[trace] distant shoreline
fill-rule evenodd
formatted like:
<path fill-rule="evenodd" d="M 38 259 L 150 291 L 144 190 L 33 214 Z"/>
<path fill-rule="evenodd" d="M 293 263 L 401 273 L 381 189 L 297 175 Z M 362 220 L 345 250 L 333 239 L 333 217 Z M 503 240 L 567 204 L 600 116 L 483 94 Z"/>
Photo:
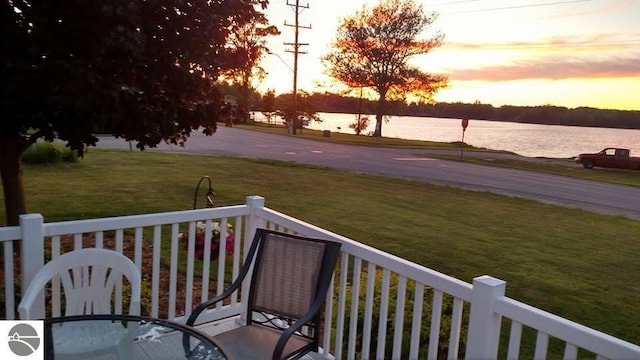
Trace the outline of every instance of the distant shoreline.
<path fill-rule="evenodd" d="M 560 106 L 547 105 L 535 106 L 519 106 L 505 105 L 498 107 L 489 104 L 475 103 L 437 103 L 433 104 L 421 103 L 406 104 L 399 101 L 387 101 L 388 108 L 386 112 L 391 116 L 429 117 L 460 119 L 466 115 L 471 119 L 493 121 L 537 124 L 626 129 L 640 129 L 640 110 L 621 110 L 586 107 L 569 108 Z M 317 112 L 359 114 L 376 114 L 377 100 L 364 99 L 327 93 L 313 93 L 304 98 L 308 103 L 313 104 Z M 286 104 L 291 94 L 276 95 L 275 104 Z M 262 111 L 258 109 L 251 111 Z"/>

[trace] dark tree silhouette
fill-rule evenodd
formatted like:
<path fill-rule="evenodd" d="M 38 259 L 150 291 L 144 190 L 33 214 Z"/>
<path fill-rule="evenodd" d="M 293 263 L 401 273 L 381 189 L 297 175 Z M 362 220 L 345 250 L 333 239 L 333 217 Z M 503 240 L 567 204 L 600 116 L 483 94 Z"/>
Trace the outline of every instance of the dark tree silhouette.
<path fill-rule="evenodd" d="M 238 59 L 230 55 L 226 47 L 230 31 L 240 28 L 260 15 L 256 9 L 266 7 L 268 0 L 153 1 L 133 0 L 83 0 L 47 1 L 6 0 L 0 6 L 2 93 L 0 132 L 0 166 L 8 224 L 18 224 L 18 215 L 27 212 L 22 179 L 21 156 L 28 147 L 39 139 L 50 141 L 59 139 L 81 154 L 86 146 L 95 145 L 97 139 L 93 134 L 97 129 L 136 142 L 138 148 L 152 147 L 163 141 L 183 145 L 192 130 L 201 128 L 208 136 L 216 131 L 216 120 L 225 116 L 224 98 L 215 87 L 215 82 L 222 71 L 238 67 Z"/>
<path fill-rule="evenodd" d="M 386 99 L 405 100 L 408 95 L 430 100 L 434 92 L 446 85 L 446 77 L 428 74 L 409 64 L 409 60 L 418 55 L 424 55 L 442 43 L 443 35 L 437 34 L 427 41 L 418 39 L 419 35 L 436 20 L 436 14 L 425 15 L 422 6 L 417 4 L 412 0 L 384 0 L 373 8 L 364 7 L 353 16 L 343 19 L 338 28 L 337 38 L 332 45 L 332 51 L 322 59 L 329 75 L 352 88 L 364 87 L 376 91 L 379 97 L 376 113 L 376 125 L 374 136 L 381 136 L 383 116 L 386 115 Z"/>
<path fill-rule="evenodd" d="M 298 96 L 297 103 L 297 113 L 298 119 L 304 119 L 311 121 L 322 122 L 322 120 L 317 113 L 317 106 L 310 95 L 304 91 L 300 91 L 297 95 Z M 276 109 L 275 116 L 281 117 L 283 120 L 295 118 L 294 102 L 294 98 L 293 94 L 289 93 L 280 95 L 276 100 Z M 297 124 L 298 128 L 302 128 L 301 124 Z"/>
<path fill-rule="evenodd" d="M 270 51 L 266 46 L 266 37 L 271 36 L 279 35 L 280 31 L 274 26 L 268 24 L 268 19 L 261 13 L 250 22 L 240 27 L 233 29 L 229 37 L 229 45 L 228 49 L 237 62 L 239 66 L 228 70 L 224 73 L 224 77 L 235 84 L 239 85 L 239 93 L 238 104 L 241 112 L 239 121 L 243 123 L 247 123 L 249 119 L 249 111 L 253 104 L 250 103 L 251 95 L 254 90 L 253 85 L 254 80 L 262 81 L 266 73 L 264 69 L 259 66 L 259 62 L 263 56 Z"/>
<path fill-rule="evenodd" d="M 268 90 L 262 97 L 260 103 L 260 108 L 262 113 L 266 118 L 268 123 L 271 124 L 273 118 L 276 114 L 277 109 L 275 92 L 272 90 Z"/>

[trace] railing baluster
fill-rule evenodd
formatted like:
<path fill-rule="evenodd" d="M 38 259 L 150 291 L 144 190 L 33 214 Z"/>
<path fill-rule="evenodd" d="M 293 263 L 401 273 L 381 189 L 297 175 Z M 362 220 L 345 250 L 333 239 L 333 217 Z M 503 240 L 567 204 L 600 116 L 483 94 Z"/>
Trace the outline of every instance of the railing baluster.
<path fill-rule="evenodd" d="M 345 318 L 346 296 L 349 254 L 342 252 L 339 270 L 340 274 L 340 280 L 338 294 L 338 301 L 336 329 L 336 345 L 335 349 L 336 353 L 336 359 L 341 359 L 342 357 L 345 322 Z"/>
<path fill-rule="evenodd" d="M 171 225 L 171 243 L 170 266 L 169 302 L 168 307 L 168 319 L 174 319 L 176 316 L 175 310 L 176 306 L 177 280 L 178 254 L 178 244 L 179 224 L 175 223 Z"/>
<path fill-rule="evenodd" d="M 211 251 L 210 246 L 211 242 L 212 226 L 212 220 L 208 218 L 205 222 L 204 246 L 203 250 L 204 250 L 202 262 L 202 270 L 203 268 L 202 277 L 202 283 L 201 302 L 208 300 L 211 260 L 210 262 Z M 191 222 L 189 225 L 189 246 L 195 242 L 195 223 Z"/>
<path fill-rule="evenodd" d="M 537 333 L 535 350 L 534 355 L 534 359 L 543 359 L 547 357 L 546 355 L 547 353 L 549 338 L 548 334 L 545 333 L 541 331 L 538 331 Z"/>
<path fill-rule="evenodd" d="M 364 316 L 362 348 L 362 356 L 363 360 L 369 359 L 372 327 L 373 301 L 375 293 L 376 267 L 375 263 L 369 262 L 367 269 L 367 281 Z"/>
<path fill-rule="evenodd" d="M 61 284 L 59 276 L 55 276 L 52 280 L 52 316 L 57 317 L 61 317 Z M 51 255 L 52 259 L 60 256 L 60 236 L 53 236 L 51 242 Z"/>
<path fill-rule="evenodd" d="M 351 359 L 355 358 L 356 344 L 356 336 L 358 332 L 358 314 L 360 286 L 360 281 L 362 261 L 359 257 L 354 257 L 353 273 L 352 277 L 350 318 L 348 342 L 347 358 Z"/>
<path fill-rule="evenodd" d="M 522 324 L 516 321 L 512 321 L 511 325 L 508 348 L 507 359 L 519 359 L 519 354 L 522 332 Z"/>
<path fill-rule="evenodd" d="M 157 318 L 159 315 L 159 301 L 160 279 L 160 272 L 161 240 L 161 225 L 155 225 L 154 228 L 153 240 L 152 269 L 152 297 L 151 316 Z"/>
<path fill-rule="evenodd" d="M 134 258 L 134 262 L 138 268 L 140 272 L 142 268 L 142 263 L 143 241 L 143 228 L 141 227 L 136 227 L 135 230 L 135 235 Z"/>
<path fill-rule="evenodd" d="M 448 358 L 452 359 L 454 358 L 458 358 L 462 318 L 463 306 L 463 301 L 458 298 L 454 298 L 454 302 L 452 312 L 451 329 L 450 333 L 449 348 Z"/>
<path fill-rule="evenodd" d="M 419 355 L 420 337 L 421 332 L 422 316 L 422 311 L 424 303 L 424 284 L 417 282 L 416 281 L 415 287 L 413 313 L 411 333 L 411 337 L 409 357 L 411 359 L 418 359 Z"/>
<path fill-rule="evenodd" d="M 82 248 L 82 235 L 81 233 L 77 233 L 73 235 L 74 241 L 74 250 L 78 250 Z"/>
<path fill-rule="evenodd" d="M 407 279 L 405 276 L 399 275 L 398 278 L 398 285 L 396 301 L 395 318 L 392 354 L 392 358 L 397 359 L 401 359 L 402 347 L 402 342 L 404 327 L 404 319 L 406 296 L 406 289 Z"/>
<path fill-rule="evenodd" d="M 231 279 L 236 279 L 239 274 L 240 265 L 241 245 L 241 239 L 243 224 L 242 217 L 238 216 L 235 219 L 234 239 L 232 273 Z M 231 303 L 235 305 L 238 301 L 238 293 L 234 292 L 231 297 Z"/>
<path fill-rule="evenodd" d="M 565 344 L 565 349 L 563 357 L 563 360 L 569 360 L 573 359 L 573 360 L 577 359 L 577 357 L 578 353 L 577 348 L 574 344 L 568 343 Z"/>
<path fill-rule="evenodd" d="M 439 337 L 441 322 L 442 312 L 443 296 L 443 292 L 434 288 L 433 293 L 432 308 L 430 328 L 429 343 L 428 354 L 427 359 L 437 359 L 439 347 Z"/>
<path fill-rule="evenodd" d="M 195 237 L 196 230 L 195 229 L 195 223 L 190 221 L 189 226 L 189 233 L 187 241 L 187 276 L 186 283 L 187 289 L 193 289 L 194 269 Z M 192 304 L 192 291 L 185 291 L 185 295 L 184 314 L 188 314 L 191 312 Z"/>
<path fill-rule="evenodd" d="M 224 290 L 225 286 L 225 260 L 226 254 L 227 218 L 222 218 L 219 225 L 220 226 L 220 230 L 218 246 L 218 258 L 217 281 L 217 294 L 221 294 Z M 218 302 L 218 308 L 222 306 L 222 302 Z"/>
<path fill-rule="evenodd" d="M 385 358 L 386 333 L 386 329 L 388 318 L 389 293 L 390 283 L 390 271 L 387 269 L 383 269 L 383 275 L 381 287 L 381 298 L 379 320 L 378 333 L 376 354 L 376 358 Z"/>
<path fill-rule="evenodd" d="M 116 251 L 122 254 L 124 253 L 124 243 L 123 245 L 124 237 L 124 230 L 122 229 L 118 229 L 116 230 L 115 239 L 116 243 L 115 247 L 115 251 Z"/>
<path fill-rule="evenodd" d="M 335 272 L 331 279 L 325 302 L 324 325 L 322 345 L 323 349 L 323 354 L 330 354 L 331 348 L 331 341 L 333 310 L 333 298 L 335 291 Z"/>
<path fill-rule="evenodd" d="M 121 277 L 116 280 L 115 287 L 115 313 L 119 314 L 123 314 L 122 307 L 123 298 L 122 287 L 122 279 Z M 115 251 L 120 252 L 118 253 L 124 254 L 124 248 L 123 243 L 124 233 L 123 229 L 116 229 L 116 246 Z"/>
<path fill-rule="evenodd" d="M 104 244 L 103 245 L 104 239 L 104 232 L 102 231 L 97 231 L 95 235 L 95 247 L 98 248 L 103 248 Z"/>

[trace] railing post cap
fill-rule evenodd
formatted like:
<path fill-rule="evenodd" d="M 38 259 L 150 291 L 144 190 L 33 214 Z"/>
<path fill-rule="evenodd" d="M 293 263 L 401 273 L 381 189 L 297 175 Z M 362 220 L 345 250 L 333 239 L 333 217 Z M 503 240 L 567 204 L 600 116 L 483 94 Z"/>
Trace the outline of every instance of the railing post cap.
<path fill-rule="evenodd" d="M 19 215 L 19 219 L 22 221 L 38 219 L 43 219 L 42 215 L 38 213 L 34 213 L 32 214 L 23 214 Z"/>
<path fill-rule="evenodd" d="M 264 197 L 256 195 L 251 195 L 246 197 L 246 201 L 247 203 L 252 202 L 259 202 L 264 203 Z"/>
<path fill-rule="evenodd" d="M 485 285 L 494 287 L 499 286 L 503 286 L 507 283 L 505 281 L 488 275 L 484 275 L 474 278 L 473 281 L 475 283 L 481 283 Z"/>

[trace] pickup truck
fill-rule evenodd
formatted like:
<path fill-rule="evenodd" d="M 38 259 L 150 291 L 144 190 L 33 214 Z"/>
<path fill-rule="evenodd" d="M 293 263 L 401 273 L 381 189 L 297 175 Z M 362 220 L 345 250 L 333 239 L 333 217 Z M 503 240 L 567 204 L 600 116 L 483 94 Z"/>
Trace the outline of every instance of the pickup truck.
<path fill-rule="evenodd" d="M 591 169 L 596 166 L 598 167 L 640 170 L 640 157 L 630 157 L 630 149 L 614 148 L 606 148 L 597 153 L 588 153 L 580 154 L 576 157 L 575 161 L 582 164 L 584 168 Z"/>

